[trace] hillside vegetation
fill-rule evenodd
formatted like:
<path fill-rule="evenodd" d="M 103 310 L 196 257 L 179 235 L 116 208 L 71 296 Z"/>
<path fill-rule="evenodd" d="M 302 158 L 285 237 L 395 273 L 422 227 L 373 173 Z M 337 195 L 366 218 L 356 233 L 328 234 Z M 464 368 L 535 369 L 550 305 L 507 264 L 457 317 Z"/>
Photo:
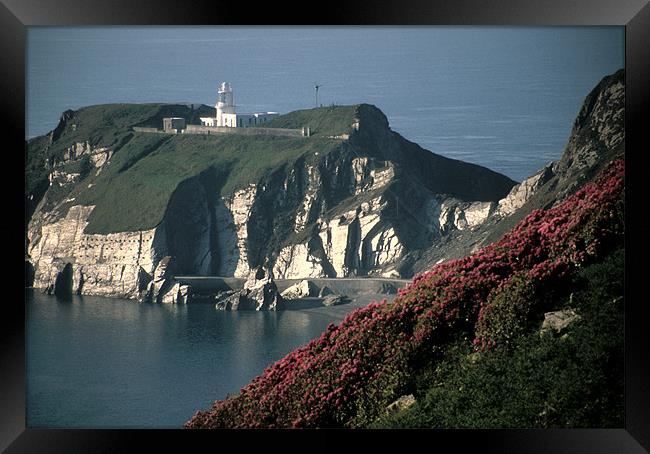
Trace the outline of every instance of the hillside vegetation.
<path fill-rule="evenodd" d="M 86 233 L 108 233 L 118 231 L 130 231 L 153 228 L 162 220 L 171 195 L 181 181 L 207 171 L 212 171 L 220 176 L 220 188 L 216 187 L 217 194 L 221 196 L 229 195 L 253 182 L 272 170 L 291 166 L 300 157 L 311 158 L 316 151 L 324 155 L 340 144 L 332 139 L 312 139 L 272 137 L 261 136 L 252 138 L 234 135 L 213 136 L 197 135 L 167 135 L 135 133 L 133 138 L 112 160 L 111 165 L 100 174 L 91 188 L 82 188 L 75 202 L 95 206 L 86 229 Z"/>
<path fill-rule="evenodd" d="M 330 325 L 323 335 L 269 367 L 236 395 L 215 403 L 210 410 L 200 411 L 185 425 L 189 428 L 244 427 L 514 427 L 621 426 L 622 416 L 622 289 L 620 270 L 623 252 L 624 164 L 621 158 L 607 167 L 596 179 L 552 209 L 533 211 L 499 241 L 471 256 L 441 264 L 415 278 L 392 303 L 375 303 L 351 313 L 339 326 Z M 545 312 L 572 309 L 579 317 L 562 336 L 539 333 Z M 409 409 L 389 416 L 386 407 L 400 396 L 414 393 L 417 403 Z"/>
<path fill-rule="evenodd" d="M 499 294 L 498 300 L 514 309 L 515 302 L 540 309 L 550 307 L 580 313 L 580 318 L 559 333 L 548 330 L 540 332 L 540 313 L 533 317 L 531 326 L 511 323 L 511 328 L 522 331 L 517 335 L 504 338 L 503 342 L 478 354 L 462 339 L 452 343 L 438 364 L 417 373 L 415 388 L 416 403 L 410 408 L 383 416 L 370 426 L 377 428 L 494 428 L 527 427 L 557 428 L 568 427 L 623 427 L 624 404 L 623 321 L 624 309 L 623 290 L 624 251 L 620 249 L 605 256 L 601 262 L 590 265 L 577 272 L 570 286 L 575 291 L 556 302 L 545 301 L 541 295 L 528 295 L 522 301 L 522 282 Z M 506 309 L 504 318 L 512 317 L 512 313 Z M 502 319 L 503 327 L 509 323 Z"/>
<path fill-rule="evenodd" d="M 337 135 L 349 130 L 358 106 L 312 109 L 294 112 L 280 116 L 269 123 L 268 127 L 298 128 L 309 125 L 314 136 L 308 139 L 287 137 L 220 135 L 177 135 L 138 133 L 132 131 L 133 126 L 161 126 L 164 116 L 181 116 L 196 124 L 199 116 L 214 114 L 214 110 L 206 106 L 196 109 L 183 105 L 139 104 L 111 104 L 86 107 L 77 111 L 65 111 L 57 128 L 50 135 L 31 139 L 27 144 L 26 173 L 26 194 L 41 198 L 48 186 L 48 175 L 52 167 L 45 164 L 61 161 L 65 150 L 77 143 L 88 143 L 94 148 L 107 147 L 114 150 L 114 155 L 97 176 L 93 171 L 85 173 L 77 184 L 60 188 L 51 185 L 46 202 L 46 209 L 58 208 L 59 213 L 64 214 L 72 203 L 96 206 L 90 217 L 86 233 L 106 233 L 141 230 L 155 227 L 161 221 L 171 195 L 180 182 L 204 172 L 212 172 L 220 176 L 218 195 L 229 195 L 272 171 L 286 167 L 290 169 L 297 159 L 313 161 L 316 153 L 322 157 L 341 145 L 341 141 L 322 136 Z M 79 171 L 80 161 L 72 161 L 61 165 L 57 170 L 70 173 Z"/>
<path fill-rule="evenodd" d="M 350 106 L 338 106 L 324 107 L 294 111 L 284 115 L 279 116 L 264 124 L 263 127 L 276 128 L 300 129 L 304 126 L 309 126 L 311 136 L 335 136 L 350 132 L 352 124 L 357 114 L 358 105 Z"/>

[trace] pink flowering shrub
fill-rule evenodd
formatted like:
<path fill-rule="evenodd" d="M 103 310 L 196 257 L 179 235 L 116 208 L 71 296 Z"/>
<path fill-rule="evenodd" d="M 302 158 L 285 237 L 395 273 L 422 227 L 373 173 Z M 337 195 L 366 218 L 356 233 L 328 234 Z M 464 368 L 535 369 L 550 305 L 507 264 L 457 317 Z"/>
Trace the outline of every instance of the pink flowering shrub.
<path fill-rule="evenodd" d="M 516 324 L 527 317 L 530 308 L 523 302 L 529 293 L 564 286 L 576 268 L 585 265 L 622 242 L 624 229 L 623 220 L 624 163 L 621 159 L 614 162 L 594 181 L 560 204 L 548 210 L 535 210 L 499 241 L 468 257 L 443 263 L 418 276 L 391 302 L 374 303 L 350 313 L 339 326 L 332 325 L 317 339 L 291 353 L 268 368 L 235 396 L 215 403 L 209 411 L 199 411 L 185 426 L 189 428 L 246 427 L 357 427 L 366 425 L 381 415 L 386 406 L 407 390 L 409 378 L 425 362 L 434 360 L 452 334 L 464 331 L 478 349 L 488 348 L 516 334 Z M 511 314 L 501 321 L 492 305 L 509 306 L 499 295 L 514 289 L 522 296 L 518 306 L 508 308 Z"/>

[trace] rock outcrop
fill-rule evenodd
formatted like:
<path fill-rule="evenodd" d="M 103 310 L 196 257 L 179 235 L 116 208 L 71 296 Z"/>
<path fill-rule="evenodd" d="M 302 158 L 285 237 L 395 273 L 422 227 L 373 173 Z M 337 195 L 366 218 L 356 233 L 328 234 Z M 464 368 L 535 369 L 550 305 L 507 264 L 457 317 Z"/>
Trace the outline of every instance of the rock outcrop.
<path fill-rule="evenodd" d="M 54 285 L 51 289 L 52 293 L 58 297 L 63 299 L 72 297 L 73 285 L 73 273 L 71 264 L 67 263 L 64 267 L 62 271 L 57 274 Z"/>
<path fill-rule="evenodd" d="M 344 304 L 350 301 L 350 300 L 347 296 L 343 295 L 329 295 L 324 298 L 322 302 L 323 306 L 334 306 Z"/>
<path fill-rule="evenodd" d="M 552 169 L 552 165 L 548 165 L 532 176 L 524 180 L 513 188 L 507 196 L 499 201 L 495 213 L 497 216 L 504 217 L 510 216 L 523 206 L 535 193 L 539 188 L 553 177 L 554 173 Z"/>
<path fill-rule="evenodd" d="M 246 281 L 242 290 L 238 291 L 229 291 L 216 295 L 215 300 L 215 307 L 219 310 L 245 310 L 268 311 L 275 311 L 283 309 L 284 299 L 278 290 L 272 276 L 261 268 L 251 272 L 250 278 Z"/>
<path fill-rule="evenodd" d="M 549 312 L 544 314 L 544 320 L 541 329 L 541 333 L 550 332 L 561 333 L 572 324 L 580 320 L 582 318 L 572 309 Z"/>
<path fill-rule="evenodd" d="M 299 299 L 301 298 L 317 296 L 318 290 L 314 284 L 310 281 L 306 280 L 303 280 L 289 287 L 282 292 L 281 293 L 282 297 L 286 299 Z"/>
<path fill-rule="evenodd" d="M 388 413 L 396 413 L 400 411 L 404 410 L 410 407 L 416 403 L 415 397 L 411 394 L 402 396 L 398 399 L 390 404 L 386 409 Z"/>

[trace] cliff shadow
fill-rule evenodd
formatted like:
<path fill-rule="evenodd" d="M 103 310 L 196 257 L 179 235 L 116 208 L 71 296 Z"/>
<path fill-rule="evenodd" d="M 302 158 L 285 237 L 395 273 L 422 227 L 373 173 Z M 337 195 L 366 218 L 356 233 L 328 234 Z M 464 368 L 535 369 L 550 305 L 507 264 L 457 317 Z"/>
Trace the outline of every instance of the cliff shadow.
<path fill-rule="evenodd" d="M 232 214 L 221 199 L 221 190 L 231 169 L 222 166 L 209 168 L 198 175 L 181 182 L 171 195 L 160 230 L 164 240 L 165 255 L 174 257 L 175 274 L 182 275 L 217 276 L 232 276 L 239 258 L 239 252 L 237 246 L 237 237 Z"/>
<path fill-rule="evenodd" d="M 222 189 L 228 178 L 231 171 L 231 167 L 222 165 L 218 167 L 212 167 L 200 174 L 198 178 L 205 192 L 209 217 L 209 243 L 210 275 L 229 277 L 234 275 L 240 255 L 237 232 L 233 215 L 231 211 L 226 205 L 221 194 Z"/>
<path fill-rule="evenodd" d="M 304 159 L 299 159 L 293 166 L 283 165 L 261 179 L 258 184 L 258 191 L 250 210 L 250 216 L 247 223 L 248 236 L 247 240 L 249 265 L 251 269 L 261 266 L 269 266 L 269 258 L 276 254 L 285 243 L 286 239 L 293 234 L 293 226 L 297 211 L 303 200 L 306 189 Z M 292 178 L 291 169 L 296 170 Z"/>
<path fill-rule="evenodd" d="M 212 205 L 212 215 L 213 219 L 211 233 L 212 274 L 216 276 L 230 277 L 234 276 L 240 256 L 237 231 L 232 213 L 226 205 L 221 197 L 217 197 Z"/>
<path fill-rule="evenodd" d="M 408 251 L 426 248 L 430 247 L 438 236 L 434 225 L 427 212 L 428 203 L 436 196 L 425 188 L 416 186 L 407 176 L 399 176 L 389 187 L 382 197 L 382 202 L 386 202 L 382 212 L 382 220 L 387 221 L 394 230 L 400 241 Z"/>

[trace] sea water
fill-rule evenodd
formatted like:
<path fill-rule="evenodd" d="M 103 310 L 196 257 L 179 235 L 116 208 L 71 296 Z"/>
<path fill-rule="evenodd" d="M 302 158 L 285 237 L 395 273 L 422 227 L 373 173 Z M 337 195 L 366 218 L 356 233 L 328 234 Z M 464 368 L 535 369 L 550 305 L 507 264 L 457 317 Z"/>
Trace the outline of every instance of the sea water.
<path fill-rule="evenodd" d="M 79 428 L 158 427 L 181 427 L 197 410 L 209 408 L 213 401 L 236 393 L 269 365 L 322 333 L 330 322 L 340 323 L 340 311 L 316 310 L 288 310 L 279 312 L 217 311 L 212 304 L 167 305 L 140 303 L 125 299 L 84 296 L 65 301 L 34 291 L 28 291 L 26 303 L 26 421 L 29 428 L 75 427 Z"/>
<path fill-rule="evenodd" d="M 574 120 L 586 95 L 602 77 L 624 67 L 624 27 L 92 27 L 29 27 L 27 41 L 27 137 L 41 136 L 54 128 L 63 110 L 101 103 L 187 102 L 215 105 L 217 85 L 226 80 L 233 86 L 235 103 L 239 112 L 272 111 L 283 113 L 316 106 L 315 84 L 320 84 L 318 105 L 369 103 L 377 106 L 387 115 L 391 128 L 434 153 L 488 167 L 519 181 L 561 156 Z"/>

